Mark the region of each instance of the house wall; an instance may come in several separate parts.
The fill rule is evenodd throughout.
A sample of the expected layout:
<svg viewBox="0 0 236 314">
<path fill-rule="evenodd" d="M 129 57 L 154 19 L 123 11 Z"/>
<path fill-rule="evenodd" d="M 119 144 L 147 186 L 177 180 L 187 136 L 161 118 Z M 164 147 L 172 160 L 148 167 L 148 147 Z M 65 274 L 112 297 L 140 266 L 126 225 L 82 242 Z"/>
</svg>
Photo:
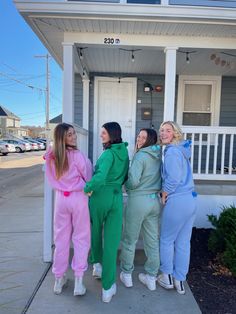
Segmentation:
<svg viewBox="0 0 236 314">
<path fill-rule="evenodd" d="M 137 85 L 137 101 L 136 124 L 137 133 L 140 128 L 149 127 L 153 124 L 154 128 L 158 130 L 163 119 L 164 101 L 164 90 L 159 93 L 155 92 L 151 93 L 144 93 L 143 88 L 144 82 L 149 83 L 153 86 L 158 85 L 162 85 L 164 88 L 164 75 L 134 75 L 138 78 Z M 220 112 L 220 126 L 236 126 L 236 77 L 222 77 L 221 105 Z M 76 74 L 75 81 L 75 122 L 82 127 L 82 120 L 83 110 L 82 106 L 83 98 L 83 88 L 81 76 Z M 93 126 L 94 104 L 94 76 L 109 76 L 113 77 L 118 75 L 114 73 L 105 74 L 97 73 L 92 73 L 90 77 L 89 100 L 89 113 L 90 111 L 89 120 L 89 144 L 93 143 Z M 142 120 L 141 115 L 141 108 L 152 108 L 153 112 L 153 120 Z M 93 154 L 93 145 L 89 145 L 89 156 L 92 160 Z M 236 165 L 236 143 L 235 141 L 234 150 L 234 157 L 233 164 Z M 213 160 L 213 146 L 212 146 L 210 159 Z M 133 77 L 131 75 L 118 74 L 121 76 L 126 76 Z M 177 98 L 178 87 L 176 85 L 176 100 Z M 196 149 L 195 158 L 199 158 L 197 156 L 198 153 Z M 229 157 L 226 154 L 226 164 Z M 202 167 L 204 168 L 204 161 L 203 159 Z M 219 151 L 221 148 L 221 144 L 219 144 Z M 176 105 L 175 107 L 175 116 L 176 114 Z M 220 167 L 220 158 L 218 164 Z M 225 142 L 228 143 L 229 139 Z"/>
<path fill-rule="evenodd" d="M 6 118 L 6 127 L 13 127 L 14 125 L 14 119 L 10 118 Z"/>
</svg>

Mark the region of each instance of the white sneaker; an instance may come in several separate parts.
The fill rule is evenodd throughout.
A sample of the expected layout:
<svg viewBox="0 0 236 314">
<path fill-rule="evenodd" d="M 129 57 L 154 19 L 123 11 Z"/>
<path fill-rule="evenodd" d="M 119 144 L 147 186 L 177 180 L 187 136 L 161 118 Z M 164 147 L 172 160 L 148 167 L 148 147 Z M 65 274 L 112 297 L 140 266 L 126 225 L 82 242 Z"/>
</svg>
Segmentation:
<svg viewBox="0 0 236 314">
<path fill-rule="evenodd" d="M 139 280 L 145 285 L 146 285 L 148 289 L 152 291 L 156 290 L 156 277 L 152 276 L 148 275 L 150 274 L 145 274 L 141 273 L 138 276 Z"/>
<path fill-rule="evenodd" d="M 97 263 L 93 264 L 93 276 L 98 279 L 100 279 L 102 276 L 102 265 L 100 263 Z"/>
<path fill-rule="evenodd" d="M 74 293 L 74 296 L 81 296 L 85 294 L 86 293 L 86 289 L 83 283 L 83 277 L 75 277 Z"/>
<path fill-rule="evenodd" d="M 126 273 L 122 271 L 120 274 L 120 278 L 121 282 L 126 286 L 124 287 L 130 288 L 128 287 L 133 287 L 132 275 L 130 273 Z"/>
<path fill-rule="evenodd" d="M 157 280 L 160 286 L 168 290 L 174 288 L 172 275 L 171 274 L 167 274 L 164 273 L 160 274 L 157 278 Z"/>
<path fill-rule="evenodd" d="M 106 303 L 109 303 L 114 295 L 116 294 L 116 284 L 114 283 L 111 287 L 110 289 L 106 290 L 102 289 L 102 301 Z"/>
<path fill-rule="evenodd" d="M 182 295 L 185 294 L 185 288 L 183 282 L 183 281 L 176 280 L 174 277 L 174 286 L 178 293 Z"/>
<path fill-rule="evenodd" d="M 59 294 L 61 294 L 63 287 L 66 287 L 67 282 L 67 278 L 65 276 L 64 274 L 64 276 L 60 278 L 56 278 L 55 280 L 54 289 L 54 293 L 58 295 Z"/>
</svg>

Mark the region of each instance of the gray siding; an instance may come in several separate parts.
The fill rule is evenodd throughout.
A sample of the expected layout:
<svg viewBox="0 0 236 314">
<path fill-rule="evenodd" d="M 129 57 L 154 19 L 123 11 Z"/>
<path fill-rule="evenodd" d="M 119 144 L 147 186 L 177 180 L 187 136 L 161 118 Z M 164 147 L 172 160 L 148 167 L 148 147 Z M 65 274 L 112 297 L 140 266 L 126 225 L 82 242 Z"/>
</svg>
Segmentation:
<svg viewBox="0 0 236 314">
<path fill-rule="evenodd" d="M 222 77 L 222 87 L 221 98 L 220 119 L 220 126 L 236 126 L 236 77 Z"/>
<path fill-rule="evenodd" d="M 75 104 L 74 111 L 74 122 L 79 125 L 82 126 L 83 114 L 83 85 L 81 77 L 79 74 L 76 74 L 75 77 L 75 91 L 74 100 Z"/>
<path fill-rule="evenodd" d="M 146 128 L 153 127 L 158 130 L 161 123 L 163 119 L 164 97 L 164 75 L 158 75 L 156 76 L 138 76 L 137 89 L 137 101 L 136 124 L 136 133 L 142 128 Z M 163 85 L 163 91 L 158 93 L 157 92 L 147 93 L 144 92 L 144 86 L 145 82 L 149 83 L 154 87 L 157 85 Z M 148 109 L 152 108 L 152 121 L 148 120 L 142 120 L 141 115 L 142 108 L 146 108 Z M 137 103 L 139 99 L 142 103 Z"/>
<path fill-rule="evenodd" d="M 225 126 L 236 127 L 236 77 L 222 77 L 221 103 L 220 114 L 220 126 Z M 234 139 L 233 164 L 233 166 L 236 167 L 236 136 Z M 225 165 L 228 166 L 229 155 L 227 153 L 225 156 Z M 230 144 L 230 139 L 228 135 L 226 138 L 226 147 Z M 219 163 L 219 157 L 218 159 L 218 165 Z M 220 148 L 221 150 L 221 146 L 220 144 Z"/>
</svg>

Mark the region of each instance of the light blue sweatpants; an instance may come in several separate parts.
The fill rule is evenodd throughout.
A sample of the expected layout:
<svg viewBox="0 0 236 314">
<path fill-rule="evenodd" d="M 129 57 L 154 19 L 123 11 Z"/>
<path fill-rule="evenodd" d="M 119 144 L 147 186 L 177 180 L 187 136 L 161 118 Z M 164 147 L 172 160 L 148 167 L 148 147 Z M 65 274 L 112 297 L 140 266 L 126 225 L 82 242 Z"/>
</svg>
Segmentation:
<svg viewBox="0 0 236 314">
<path fill-rule="evenodd" d="M 161 223 L 160 250 L 160 254 L 161 264 L 160 269 L 163 273 L 172 274 L 175 279 L 182 281 L 186 280 L 186 276 L 188 272 L 190 259 L 190 242 L 193 224 L 196 213 L 196 196 L 190 193 L 179 195 L 174 195 L 168 198 L 167 202 L 164 208 Z"/>
</svg>

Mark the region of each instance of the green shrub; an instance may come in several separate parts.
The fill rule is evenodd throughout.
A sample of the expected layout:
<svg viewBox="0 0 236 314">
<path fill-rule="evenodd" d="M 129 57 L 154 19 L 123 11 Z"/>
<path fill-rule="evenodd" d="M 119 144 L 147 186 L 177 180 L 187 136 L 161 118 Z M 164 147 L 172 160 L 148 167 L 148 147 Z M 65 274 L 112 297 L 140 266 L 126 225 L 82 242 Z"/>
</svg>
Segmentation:
<svg viewBox="0 0 236 314">
<path fill-rule="evenodd" d="M 236 209 L 235 205 L 232 205 L 228 207 L 222 207 L 222 211 L 219 217 L 212 215 L 208 215 L 208 218 L 214 228 L 211 233 L 209 238 L 208 245 L 209 249 L 214 253 L 221 253 L 222 257 L 222 261 L 224 265 L 228 267 L 234 276 L 236 276 Z"/>
</svg>

